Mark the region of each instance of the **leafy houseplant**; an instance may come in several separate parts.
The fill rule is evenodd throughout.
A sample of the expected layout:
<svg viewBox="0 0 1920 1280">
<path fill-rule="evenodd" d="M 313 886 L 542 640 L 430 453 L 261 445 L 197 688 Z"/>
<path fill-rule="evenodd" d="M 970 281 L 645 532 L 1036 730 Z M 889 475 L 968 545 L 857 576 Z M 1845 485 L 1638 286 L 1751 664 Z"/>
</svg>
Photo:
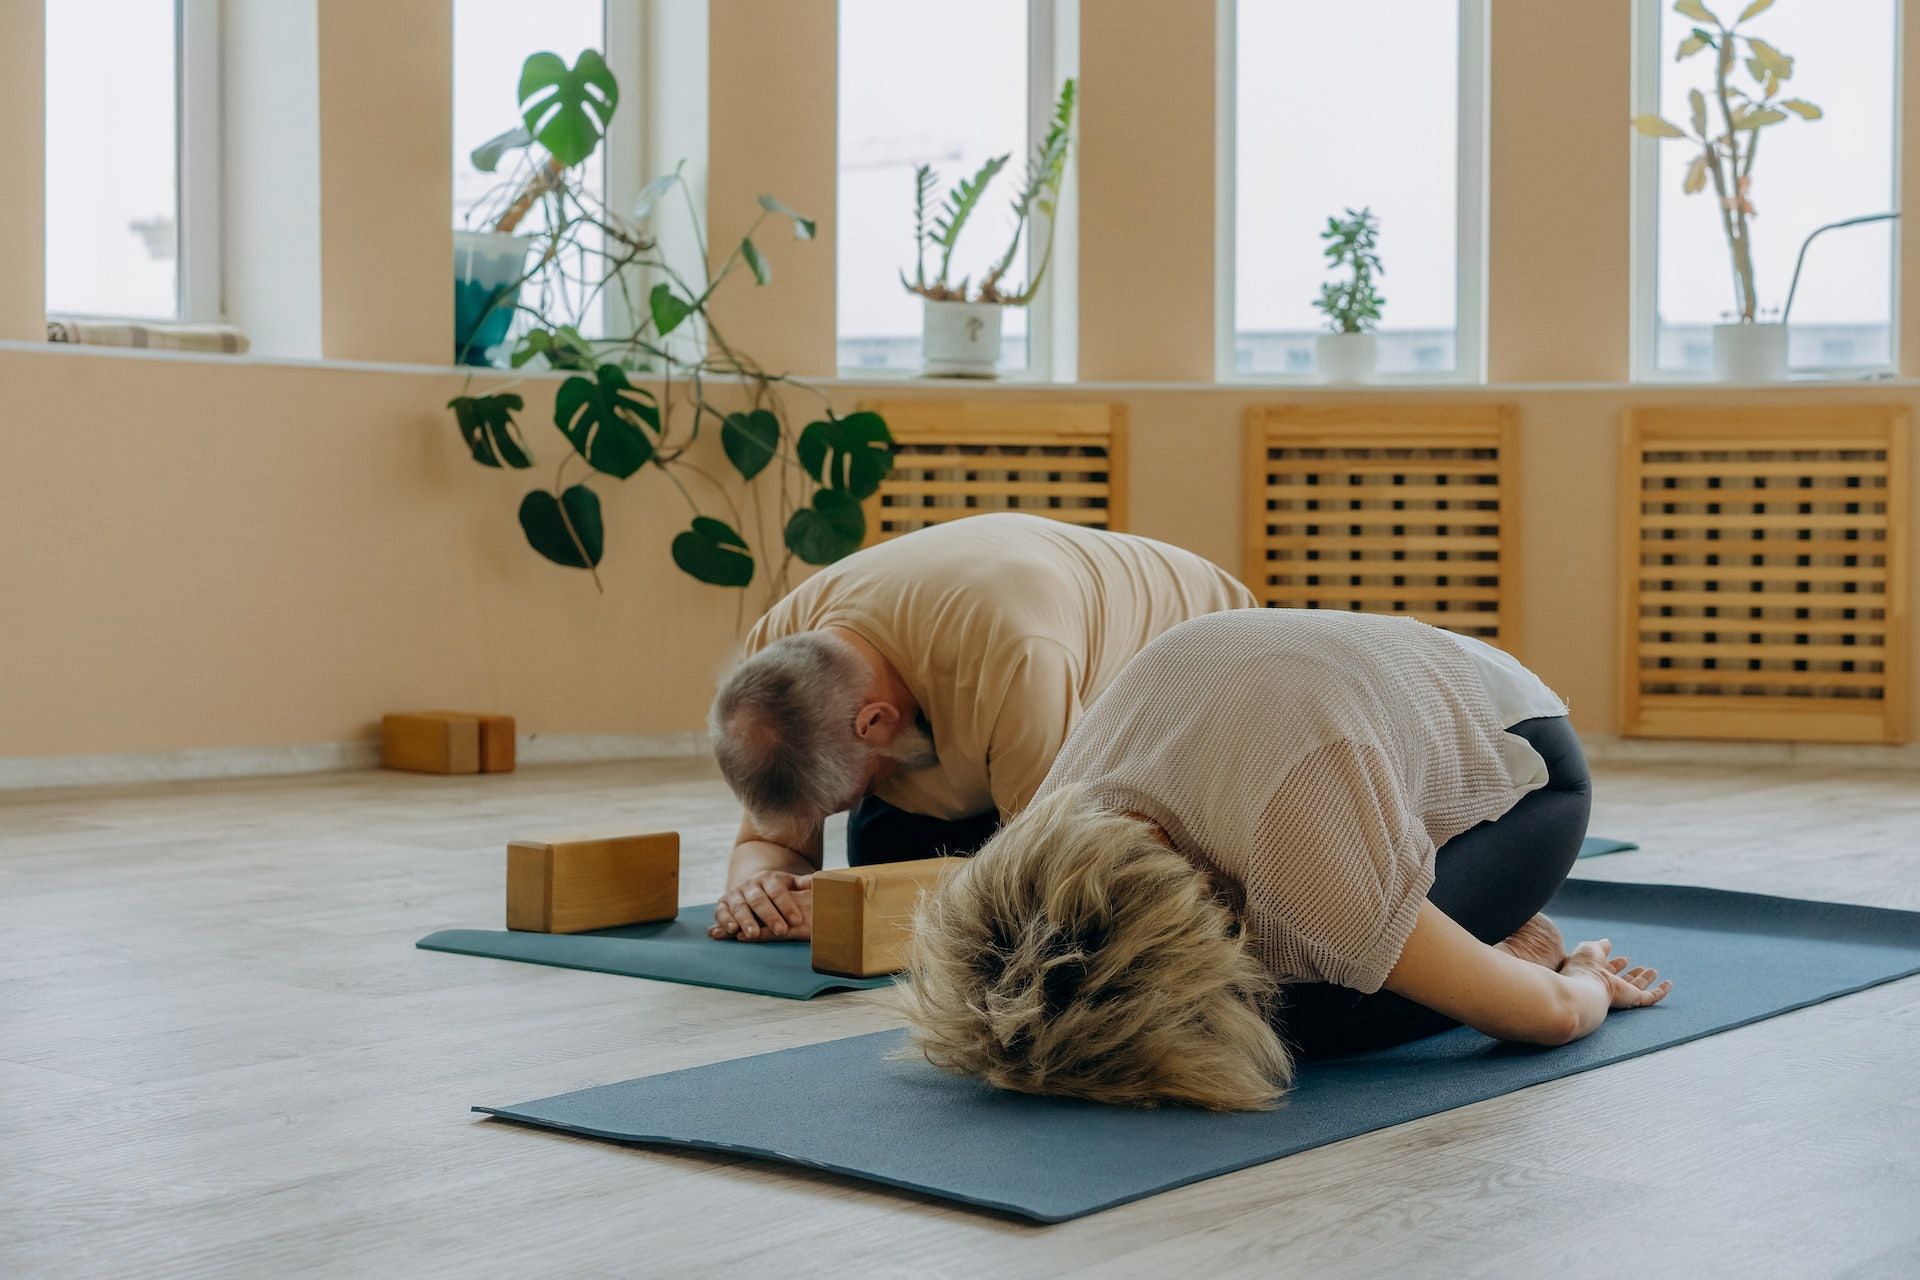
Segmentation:
<svg viewBox="0 0 1920 1280">
<path fill-rule="evenodd" d="M 959 180 L 937 210 L 931 207 L 939 177 L 930 165 L 918 165 L 914 172 L 915 271 L 911 280 L 902 272 L 902 285 L 924 299 L 923 355 L 927 374 L 994 377 L 1000 346 L 1001 308 L 1031 303 L 1050 263 L 1054 241 L 1054 217 L 1066 171 L 1076 104 L 1076 82 L 1070 78 L 1063 83 L 1048 132 L 1029 159 L 1023 184 L 1012 202 L 1013 226 L 1008 246 L 975 285 L 969 277 L 951 281 L 953 257 L 962 232 L 980 206 L 992 182 L 1011 159 L 1010 153 L 990 158 L 972 177 Z M 1034 214 L 1045 218 L 1045 244 L 1038 264 L 1024 285 L 1010 286 L 1005 282 Z M 936 255 L 936 265 L 929 275 L 929 254 Z"/>
<path fill-rule="evenodd" d="M 1715 326 L 1715 363 L 1723 377 L 1779 377 L 1785 372 L 1787 331 L 1784 322 L 1761 323 L 1752 249 L 1753 170 L 1763 131 L 1797 116 L 1807 122 L 1822 118 L 1821 108 L 1803 99 L 1778 96 L 1794 72 L 1794 60 L 1766 41 L 1742 31 L 1742 25 L 1771 8 L 1775 0 L 1751 0 L 1731 23 L 1724 23 L 1700 0 L 1678 0 L 1672 10 L 1698 23 L 1677 47 L 1676 61 L 1684 61 L 1707 49 L 1714 52 L 1711 96 L 1697 87 L 1689 92 L 1690 124 L 1685 128 L 1656 114 L 1635 115 L 1631 124 L 1643 137 L 1683 139 L 1700 149 L 1683 176 L 1682 191 L 1690 196 L 1713 186 L 1721 226 L 1728 245 L 1734 290 L 1734 325 Z"/>
<path fill-rule="evenodd" d="M 1379 221 L 1369 208 L 1345 210 L 1345 217 L 1330 217 L 1321 237 L 1330 270 L 1347 270 L 1347 279 L 1326 281 L 1313 305 L 1327 316 L 1330 332 L 1316 337 L 1316 360 L 1321 373 L 1332 382 L 1362 381 L 1371 374 L 1377 362 L 1377 328 L 1385 300 L 1374 287 L 1375 276 L 1384 272 L 1377 250 Z"/>
<path fill-rule="evenodd" d="M 597 572 L 606 544 L 598 481 L 623 481 L 648 468 L 664 477 L 690 507 L 690 524 L 671 541 L 676 566 L 701 582 L 739 589 L 754 583 L 771 498 L 782 549 L 764 583 L 770 597 L 782 591 L 793 559 L 820 566 L 856 551 L 866 536 L 862 502 L 874 494 L 892 465 L 892 439 L 883 418 L 870 412 L 835 416 L 819 390 L 765 368 L 729 344 L 709 308 L 723 283 L 745 270 L 759 287 L 769 283 L 770 265 L 754 239 L 769 218 L 791 227 L 797 240 L 812 240 L 815 223 L 767 195 L 746 235 L 712 266 L 691 193 L 678 169 L 648 182 L 629 213 L 611 211 L 582 181 L 579 168 L 599 146 L 618 103 L 618 84 L 597 53 L 587 51 L 570 67 L 553 53 L 536 54 L 525 63 L 518 90 L 523 124 L 476 149 L 472 161 L 486 173 L 517 155 L 517 169 L 495 197 L 506 213 L 543 204 L 546 228 L 534 237 L 535 262 L 493 295 L 482 323 L 501 313 L 524 316 L 530 325 L 511 348 L 513 368 L 535 364 L 569 373 L 555 393 L 553 422 L 567 446 L 548 486 L 526 493 L 518 510 L 521 528 L 532 549 L 555 564 Z M 448 405 L 474 461 L 487 467 L 529 469 L 535 462 L 518 429 L 524 397 L 506 390 L 457 396 Z M 677 191 L 687 204 L 698 244 L 697 279 L 669 260 L 647 229 L 656 208 Z M 745 505 L 690 452 L 703 430 L 716 431 L 725 461 L 743 482 L 773 475 L 746 489 Z M 579 319 L 604 299 L 621 332 L 591 340 L 580 333 Z M 518 299 L 521 287 L 550 264 L 551 283 L 532 301 Z M 814 398 L 816 415 L 802 427 L 787 399 L 797 393 Z M 663 384 L 659 396 L 628 377 L 641 372 Z M 696 502 L 690 481 L 710 496 Z M 714 384 L 728 393 L 717 403 Z"/>
</svg>

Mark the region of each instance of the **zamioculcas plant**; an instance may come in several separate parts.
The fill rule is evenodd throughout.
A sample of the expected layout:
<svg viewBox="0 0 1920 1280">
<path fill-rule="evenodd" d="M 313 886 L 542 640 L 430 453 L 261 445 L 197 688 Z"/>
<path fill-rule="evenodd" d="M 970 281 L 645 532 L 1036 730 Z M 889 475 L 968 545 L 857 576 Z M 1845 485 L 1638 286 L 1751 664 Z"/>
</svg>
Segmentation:
<svg viewBox="0 0 1920 1280">
<path fill-rule="evenodd" d="M 1758 307 L 1750 224 L 1756 213 L 1753 201 L 1753 169 L 1763 131 L 1794 116 L 1809 121 L 1821 119 L 1822 109 L 1804 99 L 1779 97 L 1782 87 L 1793 76 L 1794 60 L 1766 41 L 1743 32 L 1742 25 L 1771 8 L 1775 0 L 1751 0 L 1731 23 L 1724 23 L 1700 0 L 1678 0 L 1672 10 L 1698 23 L 1677 46 L 1676 62 L 1712 49 L 1715 61 L 1710 97 L 1698 88 L 1689 91 L 1689 128 L 1652 113 L 1634 116 L 1632 126 L 1645 137 L 1682 139 L 1700 149 L 1684 175 L 1683 192 L 1694 195 L 1712 184 L 1730 254 L 1737 314 L 1741 323 L 1755 323 Z M 1747 82 L 1739 82 L 1736 72 L 1745 71 Z"/>
<path fill-rule="evenodd" d="M 726 280 L 744 272 L 764 287 L 771 271 L 757 239 L 768 221 L 812 240 L 815 223 L 768 195 L 744 237 L 712 263 L 694 199 L 678 169 L 648 182 L 631 211 L 611 211 L 580 177 L 579 168 L 595 151 L 618 104 L 618 86 L 600 56 L 588 50 L 571 68 L 550 52 L 528 58 L 519 86 L 523 126 L 491 140 L 472 155 L 477 168 L 492 173 L 510 153 L 523 153 L 518 170 L 490 200 L 493 208 L 521 215 L 536 201 L 544 205 L 545 229 L 535 234 L 534 266 L 493 304 L 512 308 L 531 323 L 512 349 L 511 364 L 566 371 L 554 398 L 553 423 L 566 445 L 548 486 L 527 492 L 519 507 L 519 523 L 530 547 L 555 564 L 596 572 L 606 546 L 599 488 L 650 471 L 668 482 L 690 508 L 689 524 L 671 540 L 671 557 L 680 570 L 705 583 L 743 589 L 755 580 L 757 558 L 769 558 L 768 595 L 779 594 L 793 559 L 822 566 L 859 549 L 867 530 L 863 505 L 892 466 L 892 439 L 883 418 L 868 411 L 837 417 L 818 389 L 768 370 L 729 343 L 708 306 Z M 455 397 L 448 405 L 474 461 L 487 467 L 529 469 L 535 461 L 517 426 L 524 397 L 505 390 Z M 657 206 L 677 192 L 684 198 L 699 241 L 699 261 L 682 265 L 659 252 L 649 227 Z M 748 484 L 744 503 L 689 453 L 703 430 L 717 431 L 725 462 Z M 545 266 L 565 286 L 531 302 L 507 300 Z M 578 327 L 588 309 L 606 299 L 617 333 L 590 339 Z M 756 552 L 770 499 L 781 543 L 779 556 Z M 796 391 L 816 400 L 804 419 L 786 401 Z M 660 396 L 629 377 L 633 373 L 659 380 Z M 713 382 L 724 387 L 725 403 L 715 403 Z"/>
<path fill-rule="evenodd" d="M 1376 249 L 1380 223 L 1369 207 L 1357 211 L 1347 208 L 1345 218 L 1329 217 L 1326 229 L 1321 233 L 1330 270 L 1347 269 L 1348 279 L 1324 283 L 1314 306 L 1326 315 L 1333 333 L 1356 334 L 1372 332 L 1377 327 L 1385 300 L 1374 289 L 1374 275 L 1384 273 Z"/>
<path fill-rule="evenodd" d="M 908 291 L 934 301 L 979 302 L 1018 306 L 1031 302 L 1049 265 L 1054 241 L 1054 216 L 1065 175 L 1076 103 L 1076 83 L 1068 78 L 1059 93 L 1051 126 L 1029 161 L 1023 184 L 1011 205 L 1014 221 L 1010 243 L 975 287 L 968 276 L 950 283 L 951 264 L 960 235 L 981 203 L 991 183 L 1012 158 L 1010 154 L 989 158 L 975 174 L 958 182 L 938 210 L 929 210 L 939 177 L 929 164 L 915 168 L 915 215 L 916 271 L 910 280 L 903 271 L 900 279 Z M 1003 282 L 1035 213 L 1046 219 L 1046 240 L 1038 262 L 1024 286 L 1008 289 Z M 928 254 L 938 254 L 934 273 L 928 276 Z"/>
</svg>

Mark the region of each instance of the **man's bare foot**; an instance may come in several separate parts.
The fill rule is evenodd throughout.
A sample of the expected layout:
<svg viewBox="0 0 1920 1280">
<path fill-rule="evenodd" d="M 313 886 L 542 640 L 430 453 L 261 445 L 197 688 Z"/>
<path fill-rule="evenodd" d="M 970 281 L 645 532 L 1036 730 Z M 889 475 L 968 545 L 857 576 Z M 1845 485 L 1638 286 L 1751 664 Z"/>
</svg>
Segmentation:
<svg viewBox="0 0 1920 1280">
<path fill-rule="evenodd" d="M 1519 958 L 1556 971 L 1565 959 L 1564 938 L 1557 926 L 1543 914 L 1536 914 L 1505 940 L 1494 945 L 1499 949 L 1505 950 Z"/>
</svg>

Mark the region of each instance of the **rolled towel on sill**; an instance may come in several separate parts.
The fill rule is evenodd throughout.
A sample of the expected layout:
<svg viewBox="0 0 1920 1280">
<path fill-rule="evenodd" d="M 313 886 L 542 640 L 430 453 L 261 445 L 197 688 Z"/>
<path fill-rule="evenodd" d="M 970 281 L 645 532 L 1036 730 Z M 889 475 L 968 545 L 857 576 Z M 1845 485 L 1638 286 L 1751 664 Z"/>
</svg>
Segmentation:
<svg viewBox="0 0 1920 1280">
<path fill-rule="evenodd" d="M 173 351 L 232 354 L 243 354 L 249 350 L 249 341 L 241 331 L 229 325 L 122 321 L 84 320 L 68 317 L 49 318 L 47 328 L 48 342 Z"/>
</svg>

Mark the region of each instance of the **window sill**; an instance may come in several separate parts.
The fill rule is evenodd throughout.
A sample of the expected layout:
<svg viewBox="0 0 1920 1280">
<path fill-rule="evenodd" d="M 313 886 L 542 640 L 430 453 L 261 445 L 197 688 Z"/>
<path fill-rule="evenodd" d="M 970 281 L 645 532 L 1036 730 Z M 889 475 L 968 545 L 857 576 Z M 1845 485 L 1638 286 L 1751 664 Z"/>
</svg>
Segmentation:
<svg viewBox="0 0 1920 1280">
<path fill-rule="evenodd" d="M 1002 391 L 1080 396 L 1121 393 L 1215 394 L 1246 399 L 1296 395 L 1320 398 L 1444 395 L 1482 398 L 1513 394 L 1732 393 L 1883 390 L 1905 392 L 1920 390 L 1920 378 L 1883 375 L 1868 378 L 1810 377 L 1783 383 L 1735 384 L 1699 379 L 1648 381 L 1524 382 L 1503 383 L 1390 381 L 1340 385 L 1304 380 L 1147 381 L 1137 380 L 1062 382 L 1007 378 L 988 380 L 886 376 L 850 370 L 829 376 L 795 375 L 821 389 L 936 390 L 987 396 Z M 449 379 L 471 376 L 494 383 L 512 381 L 559 381 L 569 374 L 548 370 L 503 370 L 452 365 L 169 351 L 0 339 L 0 354 L 40 353 L 54 359 L 153 361 L 235 368 L 281 368 L 293 370 L 332 370 Z"/>
</svg>

